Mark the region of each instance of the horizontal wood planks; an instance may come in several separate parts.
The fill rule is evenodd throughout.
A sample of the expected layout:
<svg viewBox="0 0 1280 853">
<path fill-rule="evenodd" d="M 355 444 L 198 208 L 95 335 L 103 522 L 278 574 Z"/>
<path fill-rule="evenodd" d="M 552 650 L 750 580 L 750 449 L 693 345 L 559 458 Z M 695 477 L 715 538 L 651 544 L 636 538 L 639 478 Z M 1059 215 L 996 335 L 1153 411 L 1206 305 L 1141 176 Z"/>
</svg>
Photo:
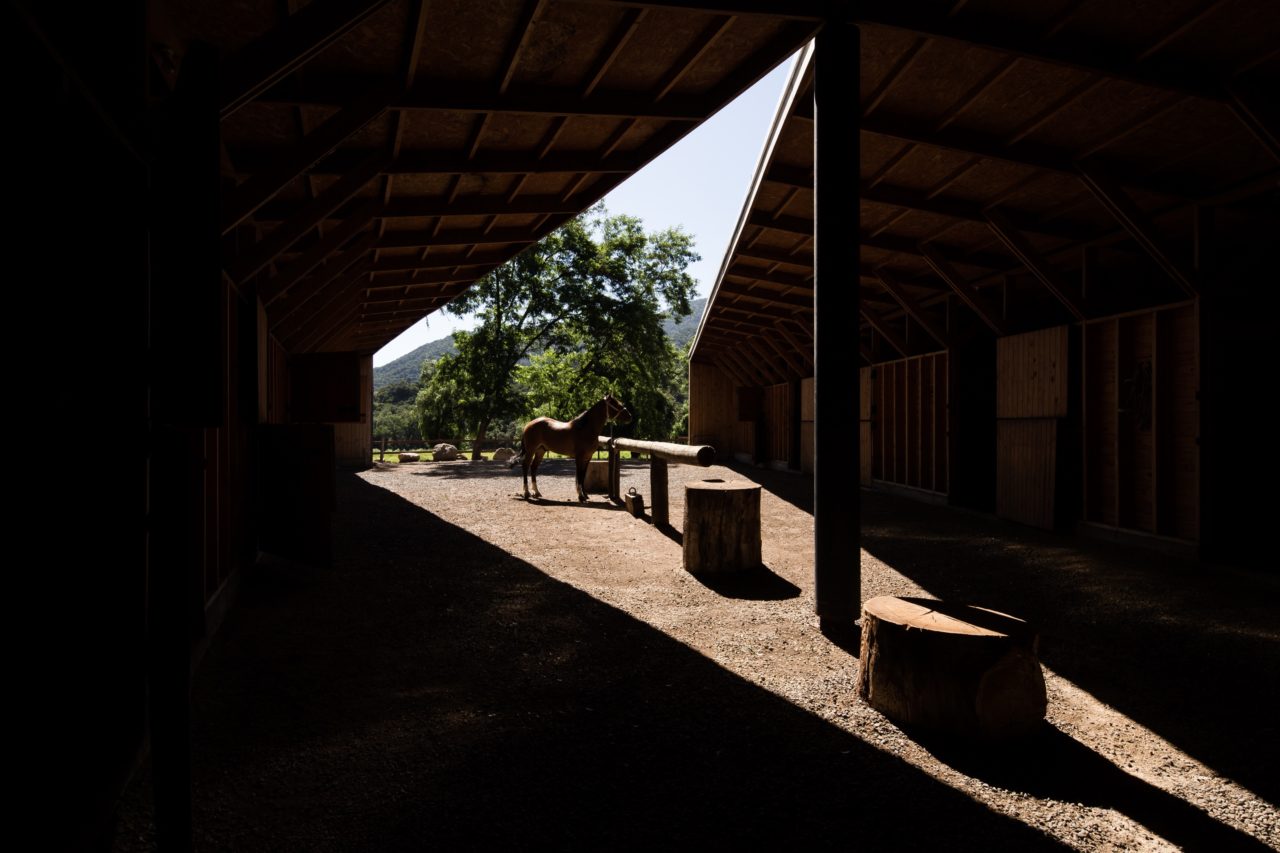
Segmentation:
<svg viewBox="0 0 1280 853">
<path fill-rule="evenodd" d="M 372 457 L 372 418 L 369 410 L 372 392 L 372 355 L 366 355 L 359 358 L 361 412 L 358 421 L 334 424 L 336 465 L 346 467 L 368 467 Z"/>
</svg>

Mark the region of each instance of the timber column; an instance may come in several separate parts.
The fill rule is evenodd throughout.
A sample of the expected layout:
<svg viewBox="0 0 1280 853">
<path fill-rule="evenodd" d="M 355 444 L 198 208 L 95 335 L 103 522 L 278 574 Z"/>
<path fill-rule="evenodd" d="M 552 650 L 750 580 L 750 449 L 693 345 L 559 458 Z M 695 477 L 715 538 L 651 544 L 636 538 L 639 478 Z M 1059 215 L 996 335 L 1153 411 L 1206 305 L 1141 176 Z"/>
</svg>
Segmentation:
<svg viewBox="0 0 1280 853">
<path fill-rule="evenodd" d="M 859 83 L 860 35 L 857 28 L 834 16 L 816 36 L 814 52 L 814 212 L 815 224 L 814 269 L 814 498 L 816 610 L 824 631 L 851 630 L 860 612 L 860 520 L 859 349 L 856 342 L 860 311 L 859 277 L 860 89 Z"/>
</svg>

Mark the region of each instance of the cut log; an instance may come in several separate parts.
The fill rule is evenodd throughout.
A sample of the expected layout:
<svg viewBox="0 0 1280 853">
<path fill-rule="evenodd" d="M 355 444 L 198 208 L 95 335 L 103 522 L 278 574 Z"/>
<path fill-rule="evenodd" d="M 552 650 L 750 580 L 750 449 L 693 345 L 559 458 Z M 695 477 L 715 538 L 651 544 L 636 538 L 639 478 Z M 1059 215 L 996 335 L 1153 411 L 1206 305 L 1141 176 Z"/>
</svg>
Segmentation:
<svg viewBox="0 0 1280 853">
<path fill-rule="evenodd" d="M 609 494 L 609 465 L 607 460 L 593 460 L 589 462 L 584 485 L 585 490 L 591 494 Z"/>
<path fill-rule="evenodd" d="M 683 541 L 684 568 L 691 573 L 709 573 L 750 571 L 761 567 L 761 527 L 760 486 L 748 483 L 706 480 L 686 483 Z"/>
<path fill-rule="evenodd" d="M 880 596 L 864 604 L 858 694 L 872 706 L 900 723 L 964 735 L 997 739 L 1025 735 L 1041 725 L 1047 705 L 1044 679 L 1037 656 L 1038 634 L 1023 620 L 988 609 L 924 599 Z"/>
</svg>

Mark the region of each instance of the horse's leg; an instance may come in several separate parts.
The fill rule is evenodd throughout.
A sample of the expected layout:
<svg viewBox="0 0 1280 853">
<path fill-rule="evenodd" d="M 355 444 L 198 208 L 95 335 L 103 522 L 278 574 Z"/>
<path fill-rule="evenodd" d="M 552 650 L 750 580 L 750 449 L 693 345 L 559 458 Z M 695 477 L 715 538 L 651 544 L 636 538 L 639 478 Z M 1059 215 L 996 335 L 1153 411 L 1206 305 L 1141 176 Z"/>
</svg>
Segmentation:
<svg viewBox="0 0 1280 853">
<path fill-rule="evenodd" d="M 585 502 L 589 499 L 585 487 L 585 479 L 590 461 L 590 455 L 579 456 L 576 461 L 577 464 L 576 481 L 579 502 Z"/>
<path fill-rule="evenodd" d="M 545 452 L 545 447 L 539 446 L 533 457 L 531 465 L 531 476 L 533 488 L 533 497 L 541 499 L 541 496 L 537 483 L 537 471 Z"/>
<path fill-rule="evenodd" d="M 520 460 L 522 468 L 524 497 L 527 501 L 530 497 L 529 484 L 530 462 L 529 453 L 522 447 L 522 454 Z"/>
</svg>

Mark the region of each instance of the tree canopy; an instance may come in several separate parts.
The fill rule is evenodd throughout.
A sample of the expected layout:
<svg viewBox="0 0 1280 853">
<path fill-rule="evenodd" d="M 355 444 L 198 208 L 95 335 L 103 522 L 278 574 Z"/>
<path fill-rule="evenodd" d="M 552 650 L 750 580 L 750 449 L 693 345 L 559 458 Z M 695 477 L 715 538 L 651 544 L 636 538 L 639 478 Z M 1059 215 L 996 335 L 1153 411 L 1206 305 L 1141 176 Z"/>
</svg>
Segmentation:
<svg viewBox="0 0 1280 853">
<path fill-rule="evenodd" d="M 424 377 L 418 399 L 424 430 L 431 406 L 449 400 L 456 419 L 482 440 L 492 426 L 539 413 L 567 420 L 610 390 L 630 405 L 635 417 L 632 432 L 649 437 L 669 437 L 677 416 L 682 362 L 663 330 L 663 320 L 688 316 L 695 283 L 686 268 L 698 258 L 691 237 L 679 228 L 647 233 L 637 217 L 609 214 L 600 205 L 578 216 L 483 279 L 445 309 L 458 316 L 474 314 L 481 320 L 475 331 L 455 333 L 456 354 L 443 356 Z"/>
</svg>

